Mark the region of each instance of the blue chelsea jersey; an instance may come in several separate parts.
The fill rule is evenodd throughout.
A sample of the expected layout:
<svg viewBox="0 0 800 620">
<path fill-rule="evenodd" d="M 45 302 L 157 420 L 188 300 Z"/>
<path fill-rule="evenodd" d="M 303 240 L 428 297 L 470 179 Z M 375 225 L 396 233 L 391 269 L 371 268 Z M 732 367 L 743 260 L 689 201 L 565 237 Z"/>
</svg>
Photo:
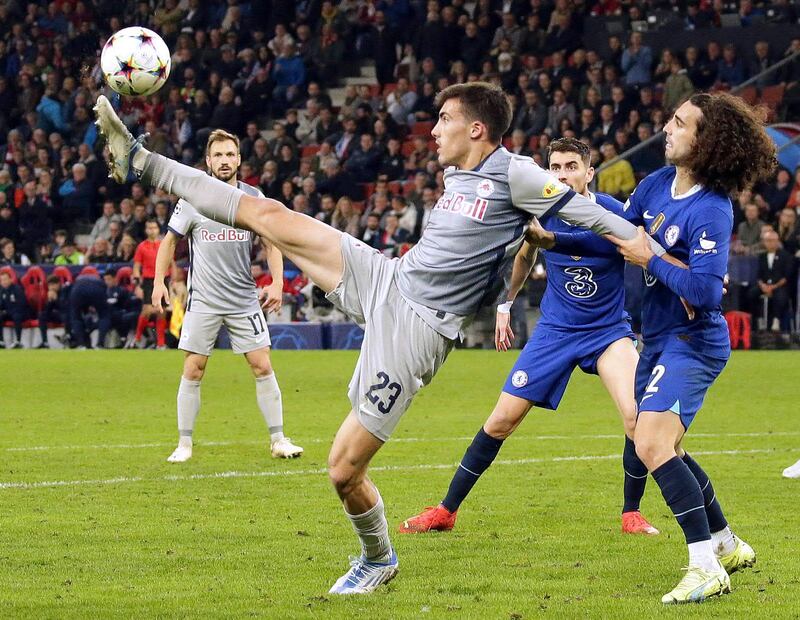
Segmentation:
<svg viewBox="0 0 800 620">
<path fill-rule="evenodd" d="M 591 330 L 609 327 L 629 318 L 624 308 L 624 261 L 614 245 L 598 236 L 591 234 L 592 256 L 573 256 L 553 251 L 545 251 L 547 286 L 540 307 L 542 315 L 540 325 L 567 330 Z M 545 229 L 557 233 L 574 233 L 586 230 L 580 227 L 570 225 L 556 217 L 550 217 L 542 223 Z M 618 215 L 623 216 L 622 204 L 611 196 L 598 193 L 591 198 L 608 210 Z"/>
<path fill-rule="evenodd" d="M 671 255 L 689 265 L 691 273 L 708 275 L 720 287 L 726 273 L 733 222 L 732 204 L 728 197 L 698 185 L 679 197 L 674 194 L 676 168 L 671 166 L 655 171 L 641 182 L 624 206 L 624 216 L 633 223 L 642 225 Z M 690 320 L 679 296 L 649 272 L 644 271 L 645 288 L 642 311 L 644 343 L 656 347 L 670 336 L 688 337 L 704 352 L 726 356 L 729 352 L 728 332 L 719 301 L 715 301 L 713 307 L 695 309 L 696 317 Z"/>
</svg>

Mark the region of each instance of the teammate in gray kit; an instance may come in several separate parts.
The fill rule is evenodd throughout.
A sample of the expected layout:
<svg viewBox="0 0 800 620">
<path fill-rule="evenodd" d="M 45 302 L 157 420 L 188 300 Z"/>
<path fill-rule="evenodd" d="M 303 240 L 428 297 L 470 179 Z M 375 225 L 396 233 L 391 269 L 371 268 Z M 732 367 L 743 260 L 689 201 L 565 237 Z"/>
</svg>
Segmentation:
<svg viewBox="0 0 800 620">
<path fill-rule="evenodd" d="M 178 238 L 188 236 L 190 250 L 189 295 L 178 347 L 185 352 L 184 366 L 177 397 L 179 444 L 167 460 L 174 463 L 188 461 L 193 453 L 193 432 L 200 405 L 200 385 L 221 326 L 226 325 L 234 352 L 244 354 L 255 377 L 257 402 L 269 430 L 271 455 L 275 458 L 291 458 L 301 456 L 303 449 L 284 436 L 282 397 L 270 360 L 270 339 L 260 300 L 268 311 L 279 311 L 282 302 L 283 262 L 280 252 L 267 241 L 265 245 L 273 283 L 258 293 L 250 271 L 251 251 L 257 238 L 253 232 L 233 228 L 201 216 L 190 204 L 181 198 L 168 221 L 168 231 L 159 248 L 152 298 L 153 305 L 161 314 L 170 300 L 164 278 L 172 262 Z M 206 165 L 211 175 L 251 196 L 264 197 L 258 189 L 236 180 L 241 160 L 238 137 L 223 130 L 215 130 L 209 136 L 206 148 Z"/>
<path fill-rule="evenodd" d="M 341 310 L 365 327 L 364 341 L 349 391 L 352 409 L 336 434 L 329 456 L 329 475 L 361 543 L 362 554 L 331 588 L 331 594 L 368 593 L 395 576 L 399 562 L 390 542 L 382 498 L 367 474 L 369 462 L 390 435 L 417 391 L 433 378 L 465 326 L 483 305 L 493 303 L 503 288 L 515 253 L 522 243 L 525 226 L 532 216 L 557 216 L 571 223 L 623 239 L 633 239 L 637 228 L 570 189 L 527 158 L 511 154 L 499 144 L 511 121 L 511 105 L 501 89 L 486 83 L 452 85 L 438 94 L 439 119 L 433 130 L 439 163 L 446 167 L 444 195 L 439 199 L 420 242 L 401 259 L 390 259 L 353 238 L 303 214 L 293 212 L 277 201 L 252 197 L 184 165 L 144 150 L 130 135 L 102 95 L 95 106 L 99 128 L 107 138 L 112 157 L 111 176 L 123 183 L 132 169 L 144 181 L 189 200 L 199 212 L 215 220 L 254 231 L 268 240 L 307 274 Z M 658 245 L 654 250 L 659 256 L 665 251 Z"/>
</svg>

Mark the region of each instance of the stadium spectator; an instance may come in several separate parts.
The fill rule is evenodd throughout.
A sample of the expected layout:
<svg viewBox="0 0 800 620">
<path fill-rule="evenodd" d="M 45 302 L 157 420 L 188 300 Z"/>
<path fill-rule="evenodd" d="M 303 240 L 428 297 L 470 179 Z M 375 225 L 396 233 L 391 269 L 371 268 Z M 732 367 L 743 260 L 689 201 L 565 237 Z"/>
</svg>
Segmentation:
<svg viewBox="0 0 800 620">
<path fill-rule="evenodd" d="M 670 73 L 665 82 L 662 102 L 663 108 L 667 114 L 671 114 L 678 106 L 686 100 L 694 93 L 695 89 L 690 79 L 679 58 L 676 57 L 672 59 L 670 66 Z"/>
<path fill-rule="evenodd" d="M 791 176 L 788 170 L 783 167 L 778 169 L 774 183 L 767 186 L 764 190 L 763 195 L 769 206 L 770 218 L 774 219 L 779 212 L 788 204 L 791 191 Z"/>
<path fill-rule="evenodd" d="M 319 220 L 329 225 L 333 226 L 333 216 L 335 212 L 336 204 L 334 198 L 329 194 L 325 194 L 321 197 L 320 210 L 315 216 Z"/>
<path fill-rule="evenodd" d="M 38 324 L 41 336 L 41 343 L 38 348 L 49 349 L 48 329 L 51 324 L 59 325 L 63 325 L 65 331 L 65 335 L 68 339 L 71 325 L 69 318 L 69 300 L 70 286 L 63 286 L 59 276 L 52 275 L 47 278 L 47 294 L 44 306 L 38 317 Z"/>
<path fill-rule="evenodd" d="M 389 113 L 398 125 L 405 125 L 410 122 L 414 122 L 412 113 L 417 99 L 417 94 L 411 90 L 407 78 L 399 78 L 395 90 L 390 93 L 386 98 L 386 105 Z"/>
<path fill-rule="evenodd" d="M 63 217 L 70 219 L 78 219 L 89 220 L 93 212 L 96 190 L 92 183 L 87 177 L 87 167 L 81 163 L 75 163 L 71 168 L 71 177 L 64 181 L 59 188 L 59 196 L 61 197 Z"/>
<path fill-rule="evenodd" d="M 91 232 L 90 236 L 92 243 L 98 238 L 102 237 L 106 239 L 110 239 L 110 231 L 111 223 L 115 222 L 119 223 L 119 218 L 116 213 L 116 208 L 113 201 L 104 201 L 102 208 L 102 215 L 96 220 Z"/>
<path fill-rule="evenodd" d="M 731 88 L 737 86 L 745 80 L 746 76 L 746 70 L 744 64 L 741 59 L 737 57 L 736 45 L 729 43 L 723 47 L 722 58 L 719 60 L 717 72 L 717 86 L 724 88 Z"/>
<path fill-rule="evenodd" d="M 365 133 L 360 136 L 360 144 L 354 149 L 344 165 L 344 169 L 354 176 L 357 182 L 365 183 L 374 180 L 377 174 L 381 163 L 381 153 L 379 148 L 374 145 L 372 134 Z"/>
<path fill-rule="evenodd" d="M 0 192 L 0 239 L 16 239 L 19 235 L 19 227 L 16 216 L 16 212 L 4 199 L 6 193 Z"/>
<path fill-rule="evenodd" d="M 133 261 L 137 243 L 136 239 L 128 233 L 123 233 L 115 253 L 115 262 L 129 262 Z"/>
<path fill-rule="evenodd" d="M 89 263 L 101 264 L 114 262 L 114 258 L 111 246 L 108 240 L 103 237 L 98 237 L 87 251 L 86 256 L 86 262 Z"/>
<path fill-rule="evenodd" d="M 384 249 L 383 242 L 384 231 L 381 227 L 381 215 L 377 212 L 371 212 L 366 216 L 366 223 L 360 236 L 361 240 L 366 244 L 381 252 Z"/>
<path fill-rule="evenodd" d="M 524 94 L 524 100 L 523 105 L 519 106 L 512 122 L 512 128 L 523 130 L 528 137 L 543 133 L 548 123 L 548 109 L 540 100 L 538 92 L 533 89 L 527 89 Z"/>
<path fill-rule="evenodd" d="M 54 265 L 84 265 L 86 261 L 85 255 L 77 248 L 73 240 L 69 239 L 66 239 L 61 247 L 59 252 L 54 261 Z"/>
<path fill-rule="evenodd" d="M 753 314 L 757 317 L 762 311 L 762 304 L 766 305 L 767 328 L 774 332 L 781 332 L 781 323 L 785 317 L 789 304 L 789 281 L 794 273 L 794 258 L 780 247 L 780 240 L 778 234 L 770 228 L 764 228 L 762 235 L 762 241 L 765 251 L 759 257 L 757 284 L 750 291 Z"/>
<path fill-rule="evenodd" d="M 22 348 L 22 332 L 23 324 L 29 313 L 29 309 L 22 286 L 14 282 L 8 271 L 2 270 L 0 274 L 0 348 L 9 348 L 13 349 Z M 4 341 L 3 326 L 6 321 L 12 322 L 15 340 L 7 346 Z"/>
<path fill-rule="evenodd" d="M 27 255 L 18 251 L 14 240 L 6 238 L 4 239 L 0 239 L 0 266 L 15 265 L 29 266 L 31 262 Z"/>
<path fill-rule="evenodd" d="M 651 81 L 651 74 L 653 58 L 651 48 L 643 44 L 642 33 L 635 31 L 630 34 L 629 43 L 622 54 L 620 66 L 624 74 L 626 84 L 629 86 L 637 86 L 649 84 Z"/>
<path fill-rule="evenodd" d="M 762 233 L 765 223 L 760 218 L 759 207 L 754 203 L 750 202 L 745 204 L 743 208 L 745 220 L 739 224 L 737 230 L 736 241 L 733 252 L 745 254 L 757 254 L 761 246 Z"/>
<path fill-rule="evenodd" d="M 332 218 L 332 226 L 336 229 L 355 237 L 359 237 L 361 231 L 360 220 L 360 216 L 349 197 L 343 196 L 338 199 Z"/>
<path fill-rule="evenodd" d="M 800 228 L 798 225 L 798 216 L 795 210 L 787 207 L 781 210 L 778 216 L 777 223 L 777 233 L 783 248 L 788 254 L 800 258 Z"/>
<path fill-rule="evenodd" d="M 607 168 L 598 173 L 598 190 L 613 196 L 621 201 L 625 201 L 628 195 L 634 190 L 636 183 L 634 172 L 632 166 L 627 160 L 619 159 Z M 603 158 L 603 165 L 607 164 L 618 156 L 614 142 L 604 142 L 601 147 L 601 151 Z"/>
</svg>

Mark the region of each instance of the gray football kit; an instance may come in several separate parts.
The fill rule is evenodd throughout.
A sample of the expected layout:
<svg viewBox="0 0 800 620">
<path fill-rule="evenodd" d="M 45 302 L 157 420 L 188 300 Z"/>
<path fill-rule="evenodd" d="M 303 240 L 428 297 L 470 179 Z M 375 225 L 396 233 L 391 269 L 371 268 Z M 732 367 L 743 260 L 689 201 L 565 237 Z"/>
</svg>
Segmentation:
<svg viewBox="0 0 800 620">
<path fill-rule="evenodd" d="M 266 322 L 259 304 L 258 293 L 251 274 L 251 252 L 256 236 L 252 232 L 230 227 L 203 216 L 188 202 L 181 198 L 175 207 L 168 223 L 168 229 L 178 236 L 187 236 L 189 241 L 190 261 L 187 307 L 179 343 L 179 349 L 209 356 L 213 350 L 221 325 L 226 325 L 234 352 L 245 353 L 269 346 L 270 340 Z M 261 190 L 237 181 L 237 188 L 249 195 L 263 197 Z"/>
<path fill-rule="evenodd" d="M 506 290 L 513 260 L 523 241 L 526 227 L 532 215 L 543 219 L 552 215 L 602 233 L 609 233 L 628 239 L 637 232 L 634 226 L 570 189 L 527 157 L 516 156 L 500 146 L 474 170 L 447 169 L 444 174 L 445 190 L 434 208 L 421 240 L 403 258 L 391 260 L 359 241 L 343 234 L 342 245 L 345 267 L 342 282 L 328 298 L 365 327 L 365 335 L 358 364 L 350 384 L 349 397 L 363 425 L 378 438 L 386 441 L 417 391 L 431 380 L 465 327 L 481 307 L 494 302 Z"/>
<path fill-rule="evenodd" d="M 340 309 L 366 328 L 361 354 L 350 384 L 349 396 L 362 424 L 377 438 L 386 441 L 418 390 L 432 379 L 467 324 L 482 306 L 493 303 L 506 287 L 514 255 L 523 241 L 526 226 L 532 215 L 542 219 L 555 215 L 568 223 L 627 240 L 636 237 L 637 227 L 575 192 L 526 157 L 514 155 L 500 145 L 473 170 L 447 169 L 444 176 L 445 190 L 435 206 L 421 240 L 402 259 L 391 259 L 345 233 L 340 237 L 344 266 L 341 283 L 327 296 Z M 196 207 L 203 213 L 232 225 L 242 195 L 231 188 L 222 187 L 195 170 L 151 153 L 142 178 L 173 194 L 191 196 Z M 651 240 L 653 250 L 660 256 L 666 251 Z"/>
</svg>

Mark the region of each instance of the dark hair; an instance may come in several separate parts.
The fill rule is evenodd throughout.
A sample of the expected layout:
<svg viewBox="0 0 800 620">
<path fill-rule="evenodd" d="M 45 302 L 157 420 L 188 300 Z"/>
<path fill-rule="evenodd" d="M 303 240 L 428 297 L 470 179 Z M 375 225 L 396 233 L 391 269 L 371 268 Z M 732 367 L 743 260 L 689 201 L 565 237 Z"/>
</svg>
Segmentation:
<svg viewBox="0 0 800 620">
<path fill-rule="evenodd" d="M 145 225 L 152 223 L 155 224 L 160 227 L 160 225 L 157 219 L 158 218 L 156 218 L 152 216 L 148 216 L 145 220 Z"/>
<path fill-rule="evenodd" d="M 750 188 L 755 184 L 770 178 L 777 164 L 775 145 L 765 130 L 763 120 L 765 116 L 763 108 L 753 108 L 739 98 L 727 93 L 701 94 L 692 95 L 688 102 L 700 109 L 702 115 L 697 124 L 697 132 L 691 152 L 681 164 L 690 170 L 697 181 L 715 191 L 726 194 L 734 194 Z"/>
<path fill-rule="evenodd" d="M 551 154 L 555 152 L 572 153 L 579 155 L 584 164 L 589 167 L 591 159 L 591 153 L 589 147 L 578 139 L 569 137 L 566 137 L 555 140 L 548 145 L 548 161 Z"/>
<path fill-rule="evenodd" d="M 465 117 L 473 121 L 477 120 L 487 126 L 489 142 L 499 143 L 509 127 L 512 119 L 512 111 L 510 102 L 507 96 L 501 88 L 486 82 L 471 82 L 451 85 L 440 92 L 436 97 L 435 102 L 437 110 L 441 108 L 445 102 L 451 99 L 458 99 Z"/>
<path fill-rule="evenodd" d="M 54 275 L 50 275 L 47 279 L 47 284 L 61 284 L 61 281 L 59 277 Z"/>
</svg>

